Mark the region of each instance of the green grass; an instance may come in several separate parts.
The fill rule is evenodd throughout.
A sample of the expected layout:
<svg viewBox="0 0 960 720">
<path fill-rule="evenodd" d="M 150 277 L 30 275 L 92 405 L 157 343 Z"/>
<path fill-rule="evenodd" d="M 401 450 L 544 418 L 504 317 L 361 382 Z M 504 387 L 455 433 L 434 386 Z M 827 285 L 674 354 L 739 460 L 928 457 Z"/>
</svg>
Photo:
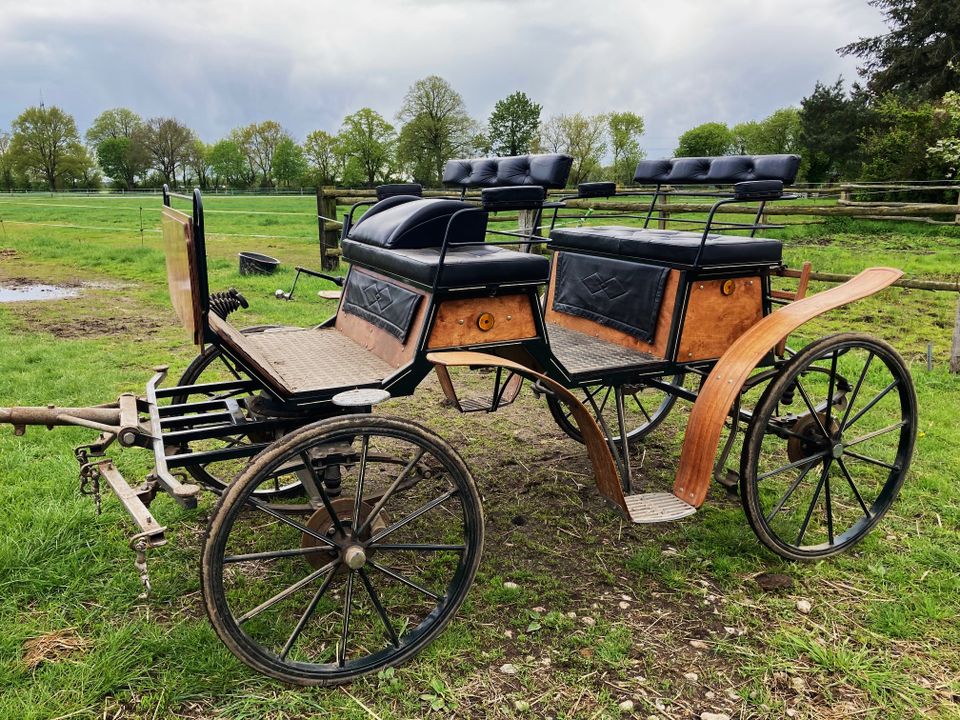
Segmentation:
<svg viewBox="0 0 960 720">
<path fill-rule="evenodd" d="M 79 495 L 72 446 L 91 439 L 84 430 L 31 428 L 25 437 L 0 433 L 0 718 L 200 718 L 619 717 L 618 702 L 633 699 L 638 717 L 687 718 L 712 710 L 745 717 L 781 717 L 790 708 L 800 717 L 958 717 L 960 685 L 960 434 L 956 422 L 960 380 L 946 369 L 956 295 L 893 289 L 807 325 L 790 343 L 798 347 L 824 334 L 853 328 L 893 341 L 913 369 L 922 415 L 914 465 L 899 501 L 878 529 L 851 553 L 826 563 L 790 565 L 764 550 L 749 531 L 737 499 L 714 487 L 705 507 L 687 522 L 646 528 L 625 524 L 598 499 L 584 451 L 554 429 L 543 403 L 525 391 L 517 404 L 494 415 L 460 416 L 441 406 L 439 389 L 429 381 L 414 398 L 392 401 L 386 412 L 419 419 L 453 442 L 471 467 L 485 499 L 487 541 L 484 561 L 466 605 L 449 629 L 412 663 L 339 689 L 291 689 L 252 674 L 227 652 L 208 625 L 199 599 L 198 545 L 212 500 L 189 512 L 160 496 L 152 507 L 172 541 L 150 557 L 154 596 L 143 601 L 127 542 L 132 527 L 115 498 L 105 494 L 103 515 L 96 517 L 91 499 Z M 56 197 L 0 195 L 0 251 L 0 278 L 37 278 L 52 282 L 98 283 L 70 301 L 0 305 L 0 400 L 4 404 L 93 404 L 142 388 L 156 364 L 170 364 L 174 379 L 194 354 L 169 305 L 158 233 L 138 231 L 141 205 L 146 231 L 159 227 L 159 198 Z M 252 302 L 236 322 L 311 324 L 327 318 L 334 305 L 316 296 L 330 284 L 305 278 L 293 303 L 276 301 L 272 291 L 291 284 L 294 264 L 317 266 L 315 207 L 312 197 L 206 198 L 211 289 L 238 287 Z M 780 230 L 791 266 L 809 258 L 817 270 L 852 273 L 875 263 L 902 267 L 913 278 L 955 278 L 960 270 L 960 235 L 955 228 L 835 220 Z M 645 445 L 640 477 L 652 488 L 670 487 L 688 408 L 680 406 Z M 24 644 L 32 638 L 66 630 L 83 642 L 77 651 L 28 668 Z M 245 249 L 267 252 L 284 262 L 279 274 L 269 278 L 239 277 L 235 253 Z M 150 469 L 148 454 L 129 451 L 113 454 L 128 479 L 140 478 Z M 763 572 L 789 575 L 792 589 L 764 594 L 753 578 Z M 814 603 L 809 616 L 795 611 L 801 597 Z M 111 229 L 91 230 L 46 227 L 52 223 Z M 934 369 L 925 369 L 927 343 L 933 347 Z M 516 676 L 498 672 L 506 661 L 518 667 Z M 236 211 L 295 213 L 273 216 Z"/>
</svg>

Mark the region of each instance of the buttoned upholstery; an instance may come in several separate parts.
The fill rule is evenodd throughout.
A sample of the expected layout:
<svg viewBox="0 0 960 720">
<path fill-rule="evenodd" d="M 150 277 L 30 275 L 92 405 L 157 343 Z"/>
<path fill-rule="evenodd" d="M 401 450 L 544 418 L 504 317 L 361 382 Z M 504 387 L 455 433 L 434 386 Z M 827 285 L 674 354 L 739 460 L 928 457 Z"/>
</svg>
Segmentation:
<svg viewBox="0 0 960 720">
<path fill-rule="evenodd" d="M 573 161 L 570 155 L 555 153 L 489 158 L 449 160 L 444 169 L 442 180 L 444 186 L 466 188 L 482 188 L 527 185 L 538 185 L 546 189 L 562 189 L 566 184 Z"/>
<path fill-rule="evenodd" d="M 712 157 L 693 157 L 656 160 L 643 160 L 638 163 L 634 178 L 638 184 L 667 184 L 671 185 L 700 184 L 728 185 L 744 181 L 765 180 L 779 180 L 788 185 L 794 182 L 800 163 L 800 157 L 792 154 L 754 156 L 738 155 Z"/>
</svg>

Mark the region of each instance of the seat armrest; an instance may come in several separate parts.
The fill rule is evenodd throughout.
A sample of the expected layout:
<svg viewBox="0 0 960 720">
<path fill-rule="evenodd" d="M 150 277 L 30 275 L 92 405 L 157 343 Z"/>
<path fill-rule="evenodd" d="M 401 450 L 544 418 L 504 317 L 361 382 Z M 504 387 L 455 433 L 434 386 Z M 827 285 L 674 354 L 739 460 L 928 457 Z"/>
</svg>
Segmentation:
<svg viewBox="0 0 960 720">
<path fill-rule="evenodd" d="M 779 180 L 758 180 L 756 181 L 745 181 L 734 184 L 733 189 L 735 198 L 739 200 L 766 200 L 779 199 L 783 194 L 783 182 Z"/>
<path fill-rule="evenodd" d="M 423 193 L 422 185 L 417 183 L 396 183 L 392 184 L 384 184 L 376 187 L 376 195 L 378 200 L 399 195 L 407 195 L 411 196 L 422 197 Z"/>
<path fill-rule="evenodd" d="M 524 185 L 489 188 L 482 189 L 481 200 L 483 208 L 490 211 L 521 209 L 535 209 L 541 207 L 546 197 L 546 192 L 543 187 L 536 185 Z"/>
<path fill-rule="evenodd" d="M 607 197 L 615 195 L 617 191 L 616 183 L 612 182 L 590 182 L 578 184 L 577 189 L 579 198 Z"/>
</svg>

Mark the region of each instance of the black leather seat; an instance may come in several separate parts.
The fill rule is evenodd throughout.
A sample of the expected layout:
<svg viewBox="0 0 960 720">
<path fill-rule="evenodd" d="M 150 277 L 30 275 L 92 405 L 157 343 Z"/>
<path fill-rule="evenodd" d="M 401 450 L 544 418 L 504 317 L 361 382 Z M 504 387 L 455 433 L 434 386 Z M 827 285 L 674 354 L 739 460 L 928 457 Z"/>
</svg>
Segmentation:
<svg viewBox="0 0 960 720">
<path fill-rule="evenodd" d="M 685 231 L 646 229 L 623 226 L 589 227 L 555 229 L 551 235 L 551 246 L 561 250 L 565 248 L 669 264 L 690 265 L 694 263 L 701 244 L 702 233 Z M 701 266 L 708 267 L 760 264 L 779 264 L 782 256 L 782 244 L 779 240 L 710 234 L 707 239 L 701 259 Z"/>
<path fill-rule="evenodd" d="M 440 285 L 462 287 L 508 283 L 546 283 L 549 273 L 549 261 L 543 256 L 515 251 L 492 245 L 477 245 L 465 246 L 450 245 L 444 259 Z M 432 286 L 435 281 L 440 259 L 440 247 L 392 249 L 346 239 L 341 246 L 344 259 L 425 286 Z"/>
</svg>

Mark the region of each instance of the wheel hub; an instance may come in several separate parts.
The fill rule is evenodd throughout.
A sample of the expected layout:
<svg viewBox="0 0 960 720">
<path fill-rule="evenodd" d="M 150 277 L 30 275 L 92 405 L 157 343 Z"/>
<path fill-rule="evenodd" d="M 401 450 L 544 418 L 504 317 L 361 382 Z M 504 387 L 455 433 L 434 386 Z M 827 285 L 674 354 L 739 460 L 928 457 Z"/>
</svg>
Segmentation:
<svg viewBox="0 0 960 720">
<path fill-rule="evenodd" d="M 792 462 L 797 462 L 829 447 L 832 453 L 836 453 L 839 446 L 842 455 L 842 444 L 834 441 L 840 429 L 835 418 L 831 418 L 829 430 L 832 438 L 824 438 L 820 426 L 826 422 L 825 412 L 818 413 L 820 423 L 813 415 L 807 414 L 798 419 L 790 429 L 793 434 L 789 438 L 787 444 L 788 459 Z"/>
<path fill-rule="evenodd" d="M 343 497 L 332 501 L 331 506 L 339 519 L 345 535 L 339 532 L 333 519 L 324 507 L 316 510 L 306 523 L 306 527 L 334 542 L 337 547 L 329 547 L 312 535 L 305 533 L 301 534 L 301 547 L 305 549 L 314 547 L 318 550 L 304 556 L 308 563 L 315 568 L 319 568 L 339 558 L 352 570 L 356 570 L 364 566 L 372 554 L 371 550 L 362 548 L 360 542 L 367 540 L 374 534 L 387 527 L 389 521 L 385 512 L 381 511 L 373 522 L 364 531 L 360 537 L 356 535 L 352 520 L 355 506 L 352 498 Z M 358 525 L 363 526 L 373 508 L 373 504 L 363 502 Z"/>
</svg>

